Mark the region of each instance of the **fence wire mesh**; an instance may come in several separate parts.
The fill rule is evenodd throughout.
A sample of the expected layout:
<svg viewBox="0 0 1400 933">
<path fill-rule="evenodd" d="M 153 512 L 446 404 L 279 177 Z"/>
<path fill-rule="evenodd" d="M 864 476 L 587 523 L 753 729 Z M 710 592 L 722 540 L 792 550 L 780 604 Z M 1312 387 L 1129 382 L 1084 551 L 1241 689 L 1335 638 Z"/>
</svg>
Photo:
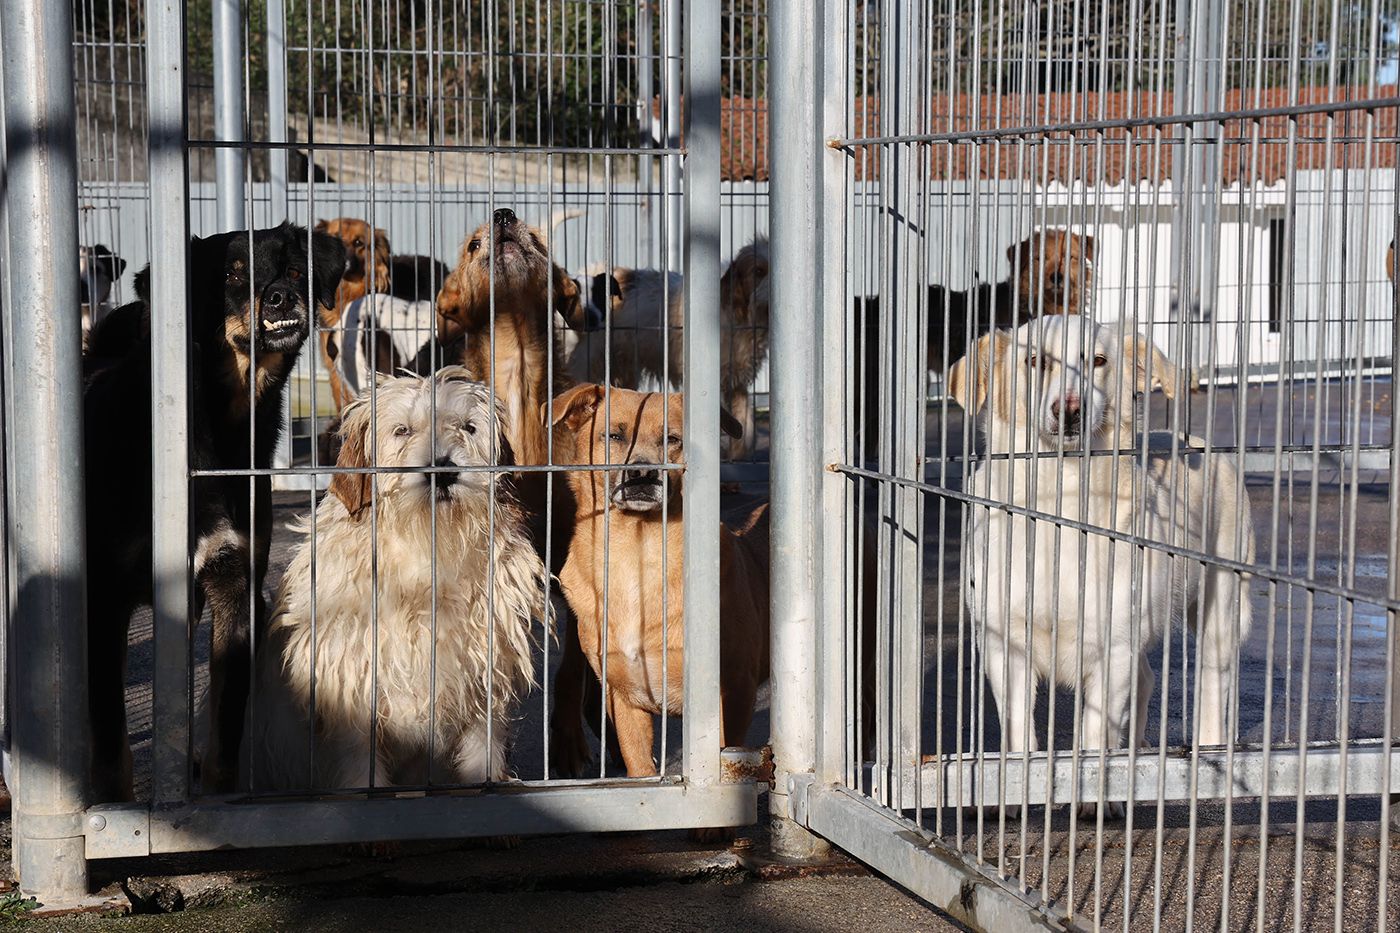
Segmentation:
<svg viewBox="0 0 1400 933">
<path fill-rule="evenodd" d="M 846 400 L 844 447 L 847 659 L 845 783 L 965 854 L 969 865 L 1084 928 L 1340 929 L 1357 921 L 1393 929 L 1399 915 L 1390 871 L 1396 545 L 1394 415 L 1397 9 L 1390 3 L 833 3 L 824 10 L 840 46 L 821 53 L 848 68 L 841 125 L 827 128 L 843 195 L 836 232 L 849 265 L 845 294 L 825 300 L 842 317 L 847 365 L 833 390 Z"/>
</svg>

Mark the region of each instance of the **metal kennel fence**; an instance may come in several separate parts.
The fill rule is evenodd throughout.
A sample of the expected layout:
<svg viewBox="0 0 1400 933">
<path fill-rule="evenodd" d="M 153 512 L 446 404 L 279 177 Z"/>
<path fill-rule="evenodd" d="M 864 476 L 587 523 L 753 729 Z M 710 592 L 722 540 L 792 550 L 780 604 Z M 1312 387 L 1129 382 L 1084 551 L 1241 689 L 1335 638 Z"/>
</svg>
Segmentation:
<svg viewBox="0 0 1400 933">
<path fill-rule="evenodd" d="M 45 3 L 15 0 L 4 16 L 5 160 L 3 272 L 7 555 L 14 558 L 11 638 L 6 639 L 16 870 L 24 890 L 54 904 L 86 893 L 87 860 L 171 852 L 310 843 L 744 825 L 756 816 L 750 752 L 721 749 L 719 678 L 719 449 L 720 281 L 725 259 L 766 228 L 765 186 L 724 166 L 753 164 L 755 106 L 727 98 L 764 94 L 764 18 L 760 6 L 591 0 L 485 4 L 247 2 Z M 192 366 L 188 237 L 354 214 L 389 233 L 396 251 L 453 263 L 470 229 L 508 206 L 547 231 L 551 258 L 574 274 L 623 264 L 684 273 L 685 483 L 683 725 L 661 716 L 658 778 L 628 778 L 604 762 L 605 731 L 594 778 L 559 778 L 548 765 L 549 684 L 562 649 L 542 628 L 558 596 L 539 594 L 537 680 L 516 739 L 515 779 L 476 788 L 450 784 L 321 788 L 305 793 L 211 795 L 200 783 L 200 696 L 208 682 L 208 620 L 197 618 L 191 484 L 220 477 L 253 487 L 262 478 L 277 481 L 267 599 L 273 600 L 291 536 L 284 519 L 316 510 L 317 492 L 337 470 L 314 443 L 332 421 L 314 332 L 290 384 L 283 445 L 271 467 L 211 469 L 192 462 Z M 128 261 L 109 296 L 112 309 L 137 295 L 133 274 L 149 260 L 152 416 L 154 603 L 133 619 L 126 698 L 136 762 L 136 802 L 91 799 L 86 669 L 115 660 L 86 649 L 81 329 L 76 288 L 77 248 L 104 244 Z M 741 140 L 721 126 L 751 122 Z"/>
<path fill-rule="evenodd" d="M 772 837 L 779 853 L 809 857 L 831 842 L 976 928 L 1303 929 L 1400 923 L 1391 872 L 1400 522 L 1393 389 L 1396 294 L 1386 250 L 1396 231 L 1398 6 L 1388 0 L 957 3 L 857 0 L 720 4 L 561 0 L 459 6 L 426 2 L 52 4 L 11 0 L 1 21 L 5 125 L 0 304 L 3 308 L 8 684 L 16 868 L 24 891 L 62 902 L 85 892 L 87 860 L 228 847 L 741 824 L 755 817 L 755 785 L 727 780 L 719 711 L 719 457 L 720 277 L 727 259 L 758 233 L 771 232 L 772 645 Z M 686 273 L 685 725 L 662 726 L 660 778 L 557 779 L 546 764 L 552 642 L 537 658 L 533 772 L 487 786 L 347 787 L 286 795 L 201 793 L 194 769 L 208 630 L 192 611 L 189 431 L 188 235 L 353 214 L 389 232 L 395 250 L 452 263 L 465 232 L 506 205 L 552 232 L 551 255 L 573 273 L 624 263 Z M 1219 457 L 1253 507 L 1254 556 L 1214 554 L 980 488 L 976 477 L 1019 456 L 988 451 L 949 388 L 948 369 L 987 327 L 1037 315 L 1069 279 L 1084 287 L 1083 320 L 1132 325 L 1157 345 L 1179 392 L 1138 399 L 1126 472 Z M 1072 564 L 1103 540 L 1131 550 L 1127 585 L 1140 594 L 1142 567 L 1165 556 L 1242 581 L 1254 628 L 1232 646 L 1228 744 L 1197 743 L 1201 643 L 1179 624 L 1146 652 L 1134 687 L 1154 686 L 1143 725 L 1122 749 L 1096 747 L 1079 728 L 1088 689 L 1047 690 L 1029 718 L 1044 750 L 1010 751 L 989 687 L 989 621 L 1017 634 L 969 594 L 975 565 L 1032 571 L 1034 552 L 976 556 L 967 544 L 975 517 L 1024 521 L 1034 546 Z M 134 624 L 127 708 L 150 713 L 136 730 L 138 803 L 89 799 L 86 667 L 110 661 L 86 650 L 80 332 L 75 247 L 103 243 L 128 260 L 111 302 L 133 298 L 135 270 L 153 258 L 155 609 Z M 293 534 L 283 519 L 315 509 L 317 487 L 335 472 L 313 443 L 332 417 L 314 336 L 292 383 L 283 448 L 271 468 L 231 471 L 279 481 L 269 598 Z M 1072 447 L 1053 453 L 1058 471 L 1098 459 Z M 1090 625 L 1082 611 L 1055 621 L 1083 641 Z M 1048 243 L 1073 243 L 1053 269 Z"/>
<path fill-rule="evenodd" d="M 774 612 L 774 810 L 794 852 L 828 840 L 977 929 L 1393 929 L 1400 920 L 1393 873 L 1398 519 L 1393 377 L 1397 127 L 1396 5 L 1385 2 L 882 3 L 834 0 L 771 7 L 772 179 L 775 577 L 793 581 L 793 597 Z M 1018 435 L 1051 392 L 1052 364 L 1036 356 L 1037 315 L 1057 311 L 1150 336 L 1177 384 L 1172 399 L 1144 384 L 1133 396 L 1132 443 L 1106 461 L 1077 440 L 1037 452 L 988 446 L 943 374 L 989 330 L 1023 328 L 966 360 Z M 1211 457 L 1251 503 L 1256 551 L 1190 548 L 1092 511 L 1094 489 L 1055 485 L 1120 459 L 1133 484 L 1120 508 L 1141 518 L 1152 472 Z M 1201 642 L 1179 621 L 1160 643 L 1148 633 L 1143 566 L 1168 558 L 1239 583 L 1252 612 L 1253 632 L 1229 643 L 1237 667 L 1225 699 L 1231 725 L 1223 745 L 1199 743 Z M 1082 718 L 1109 695 L 1079 679 L 1092 665 L 1137 669 L 1127 696 L 1152 693 L 1118 748 L 1088 734 Z M 1115 583 L 1085 556 L 1100 547 L 1131 555 L 1117 570 L 1133 611 L 1105 619 L 1054 607 Z M 1030 696 L 1029 742 L 1000 728 L 996 680 Z M 1082 644 L 1122 625 L 1131 642 L 1087 659 Z M 1062 688 L 1042 688 L 1057 638 L 1068 638 Z M 1047 245 L 1058 231 L 1095 239 L 1093 250 L 1057 254 Z M 990 547 L 974 531 L 997 521 L 1026 535 Z M 991 483 L 1018 468 L 1059 493 Z M 1087 284 L 1084 304 L 1066 307 L 1067 279 Z M 1188 495 L 1181 471 L 1169 496 Z"/>
</svg>

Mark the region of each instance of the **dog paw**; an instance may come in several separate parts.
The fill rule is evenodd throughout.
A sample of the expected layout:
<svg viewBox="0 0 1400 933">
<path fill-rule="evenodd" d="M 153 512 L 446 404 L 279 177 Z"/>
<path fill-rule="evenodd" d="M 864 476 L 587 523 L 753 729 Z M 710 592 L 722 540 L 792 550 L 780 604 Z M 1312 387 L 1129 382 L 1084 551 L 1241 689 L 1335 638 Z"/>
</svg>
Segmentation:
<svg viewBox="0 0 1400 933">
<path fill-rule="evenodd" d="M 1126 815 L 1125 803 L 1117 801 L 1111 801 L 1104 804 L 1104 817 L 1106 821 L 1114 821 L 1123 820 Z M 1096 821 L 1098 804 L 1093 802 L 1079 804 L 1077 811 L 1078 818 L 1082 821 Z"/>
</svg>

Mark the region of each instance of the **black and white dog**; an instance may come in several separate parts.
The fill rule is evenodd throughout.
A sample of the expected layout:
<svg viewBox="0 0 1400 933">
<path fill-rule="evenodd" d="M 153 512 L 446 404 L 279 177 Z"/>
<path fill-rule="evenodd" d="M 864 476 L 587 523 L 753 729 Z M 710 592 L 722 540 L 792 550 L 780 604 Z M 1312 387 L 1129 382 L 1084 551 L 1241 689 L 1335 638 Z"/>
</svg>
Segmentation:
<svg viewBox="0 0 1400 933">
<path fill-rule="evenodd" d="M 345 249 L 337 238 L 317 233 L 309 243 L 305 229 L 287 224 L 275 228 L 227 233 L 191 241 L 189 257 L 191 351 L 188 426 L 191 470 L 269 468 L 280 433 L 285 384 L 311 328 L 312 301 L 329 307 L 345 266 Z M 84 365 L 90 708 L 93 733 L 92 780 L 97 802 L 132 799 L 132 761 L 126 726 L 124 695 L 128 626 L 133 610 L 152 601 L 152 516 L 162 505 L 152 497 L 151 347 L 146 269 L 137 280 L 139 300 L 114 311 L 93 329 Z M 201 766 L 204 792 L 232 790 L 250 678 L 249 635 L 265 616 L 262 591 L 271 534 L 271 494 L 269 477 L 215 476 L 192 479 L 189 489 L 196 619 L 207 602 L 212 612 L 208 746 Z M 250 515 L 250 483 L 255 504 Z"/>
</svg>

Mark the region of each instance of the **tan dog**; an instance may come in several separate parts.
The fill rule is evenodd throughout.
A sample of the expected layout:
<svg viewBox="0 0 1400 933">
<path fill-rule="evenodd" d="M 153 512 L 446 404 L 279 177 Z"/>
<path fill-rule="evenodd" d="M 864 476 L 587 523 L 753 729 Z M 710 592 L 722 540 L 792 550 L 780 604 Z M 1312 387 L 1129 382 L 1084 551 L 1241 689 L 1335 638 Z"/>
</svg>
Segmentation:
<svg viewBox="0 0 1400 933">
<path fill-rule="evenodd" d="M 318 222 L 315 230 L 339 238 L 346 247 L 347 263 L 333 308 L 322 312 L 319 340 L 336 410 L 342 409 L 354 396 L 343 386 L 335 364 L 340 349 L 335 341 L 335 333 L 345 307 L 351 302 L 363 297 L 371 291 L 389 293 L 391 286 L 391 254 L 387 234 L 360 219 L 341 217 Z"/>
<path fill-rule="evenodd" d="M 578 644 L 600 680 L 606 653 L 606 705 L 629 777 L 657 774 L 653 758 L 654 714 L 684 714 L 683 509 L 680 472 L 658 469 L 657 464 L 682 462 L 682 395 L 612 389 L 606 403 L 604 387 L 586 383 L 562 394 L 551 404 L 556 463 L 585 465 L 616 463 L 619 469 L 569 472 L 576 507 L 574 537 L 559 580 L 577 620 Z M 769 674 L 769 523 L 767 504 L 759 506 L 737 531 L 720 523 L 720 695 L 724 744 L 742 744 L 752 718 L 757 690 Z M 582 740 L 580 679 L 566 674 L 567 654 L 557 680 L 555 729 L 569 732 L 552 738 L 551 747 L 577 751 Z M 732 437 L 741 427 L 725 413 L 721 423 Z M 607 645 L 602 642 L 605 599 L 607 607 Z M 558 762 L 563 771 L 583 762 Z"/>
<path fill-rule="evenodd" d="M 457 263 L 437 297 L 437 332 L 445 362 L 462 362 L 475 379 L 492 386 L 505 411 L 508 437 L 518 465 L 538 465 L 547 462 L 548 447 L 545 425 L 540 415 L 554 392 L 570 385 L 559 346 L 555 346 L 551 387 L 549 334 L 554 308 L 573 326 L 583 326 L 578 284 L 550 260 L 543 233 L 520 220 L 511 208 L 496 209 L 492 221 L 477 228 L 464 240 Z"/>
</svg>

